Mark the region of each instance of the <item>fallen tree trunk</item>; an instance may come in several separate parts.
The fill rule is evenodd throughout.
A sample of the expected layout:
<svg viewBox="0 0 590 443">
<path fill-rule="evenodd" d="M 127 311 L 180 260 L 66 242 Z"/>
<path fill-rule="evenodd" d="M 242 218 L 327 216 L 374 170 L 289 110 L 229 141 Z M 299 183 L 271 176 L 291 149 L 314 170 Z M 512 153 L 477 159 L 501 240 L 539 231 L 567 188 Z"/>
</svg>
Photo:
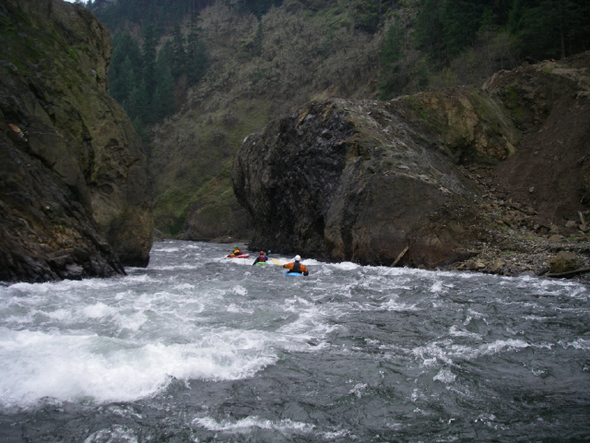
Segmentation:
<svg viewBox="0 0 590 443">
<path fill-rule="evenodd" d="M 564 272 L 556 273 L 551 273 L 545 274 L 545 276 L 555 278 L 567 277 L 583 273 L 590 272 L 590 267 L 586 267 L 588 268 L 581 268 L 576 270 Z"/>
</svg>

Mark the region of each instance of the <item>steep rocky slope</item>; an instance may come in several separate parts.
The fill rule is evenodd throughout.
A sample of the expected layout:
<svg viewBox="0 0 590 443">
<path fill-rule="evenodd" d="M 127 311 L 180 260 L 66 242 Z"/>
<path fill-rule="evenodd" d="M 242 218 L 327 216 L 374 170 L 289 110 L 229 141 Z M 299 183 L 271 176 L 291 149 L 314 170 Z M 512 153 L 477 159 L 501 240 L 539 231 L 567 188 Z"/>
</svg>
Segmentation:
<svg viewBox="0 0 590 443">
<path fill-rule="evenodd" d="M 271 117 L 282 115 L 316 97 L 370 97 L 376 90 L 375 74 L 381 33 L 372 36 L 354 30 L 350 17 L 354 12 L 354 2 L 321 2 L 321 7 L 311 9 L 302 2 L 288 0 L 280 7 L 271 9 L 259 19 L 252 14 L 247 14 L 223 1 L 218 1 L 203 10 L 199 17 L 199 26 L 211 57 L 211 64 L 207 76 L 182 99 L 177 114 L 151 129 L 150 163 L 154 184 L 155 207 L 154 214 L 156 226 L 166 235 L 195 240 L 223 240 L 230 236 L 240 239 L 248 238 L 250 234 L 247 215 L 233 195 L 230 173 L 233 156 L 244 138 L 253 132 L 261 130 Z"/>
<path fill-rule="evenodd" d="M 242 144 L 233 166 L 234 191 L 255 222 L 256 231 L 251 242 L 252 249 L 266 248 L 322 257 L 328 259 L 428 267 L 453 267 L 508 274 L 530 271 L 538 274 L 547 271 L 552 254 L 564 249 L 577 253 L 577 267 L 588 263 L 587 220 L 589 213 L 589 84 L 590 53 L 561 62 L 546 62 L 496 74 L 481 90 L 473 88 L 450 89 L 401 97 L 390 102 L 335 100 L 308 104 L 292 115 L 272 122 L 262 134 L 252 135 Z"/>
<path fill-rule="evenodd" d="M 0 244 L 0 280 L 40 281 L 58 278 L 79 278 L 85 276 L 106 276 L 124 272 L 123 265 L 147 265 L 153 235 L 153 227 L 146 159 L 141 149 L 141 143 L 125 113 L 107 94 L 106 76 L 111 49 L 108 31 L 83 7 L 58 0 L 5 0 L 0 5 L 0 154 L 2 158 L 0 180 L 1 229 Z"/>
</svg>

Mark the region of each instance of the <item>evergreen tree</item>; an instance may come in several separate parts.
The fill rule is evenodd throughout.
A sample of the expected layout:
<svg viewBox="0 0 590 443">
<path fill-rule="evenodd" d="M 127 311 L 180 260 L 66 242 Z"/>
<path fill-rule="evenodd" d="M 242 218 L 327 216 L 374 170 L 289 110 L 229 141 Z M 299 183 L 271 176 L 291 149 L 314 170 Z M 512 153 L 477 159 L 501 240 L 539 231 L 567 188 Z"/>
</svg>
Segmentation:
<svg viewBox="0 0 590 443">
<path fill-rule="evenodd" d="M 129 57 L 125 57 L 124 61 L 119 65 L 117 70 L 112 69 L 109 73 L 110 77 L 110 95 L 121 104 L 127 101 L 130 93 L 134 86 L 137 80 L 133 66 Z"/>
<path fill-rule="evenodd" d="M 261 21 L 259 21 L 257 25 L 256 31 L 254 37 L 252 47 L 252 53 L 255 57 L 260 55 L 262 51 L 262 47 L 264 36 L 263 26 Z"/>
<path fill-rule="evenodd" d="M 113 38 L 113 50 L 109 72 L 110 95 L 114 98 L 128 110 L 125 106 L 129 99 L 130 94 L 137 82 L 141 82 L 142 64 L 142 58 L 137 41 L 126 32 L 117 34 Z"/>
<path fill-rule="evenodd" d="M 473 46 L 480 35 L 483 25 L 488 32 L 493 28 L 498 29 L 505 24 L 508 18 L 511 1 L 516 3 L 527 0 L 421 0 L 420 9 L 415 22 L 415 34 L 417 46 L 427 54 L 437 70 L 441 69 L 466 49 Z"/>
<path fill-rule="evenodd" d="M 154 93 L 156 86 L 156 82 L 155 67 L 157 51 L 156 52 L 156 47 L 158 40 L 156 34 L 155 26 L 151 24 L 146 27 L 144 34 L 143 53 L 143 78 L 147 92 L 150 96 Z"/>
<path fill-rule="evenodd" d="M 182 34 L 180 26 L 177 22 L 174 27 L 172 40 L 171 45 L 172 61 L 172 73 L 174 77 L 178 77 L 186 72 L 187 56 L 185 48 L 184 36 Z"/>
<path fill-rule="evenodd" d="M 529 0 L 524 7 L 521 1 L 516 1 L 512 20 L 519 16 L 518 29 L 525 52 L 537 58 L 544 58 L 549 57 L 562 58 L 586 49 L 590 46 L 590 3 L 586 0 Z"/>
<path fill-rule="evenodd" d="M 199 82 L 206 72 L 210 62 L 208 51 L 200 35 L 201 30 L 198 25 L 198 14 L 193 14 L 190 24 L 189 34 L 187 40 L 187 61 L 186 65 L 189 84 L 193 85 Z"/>
<path fill-rule="evenodd" d="M 172 64 L 173 56 L 169 46 L 163 48 L 158 55 L 155 71 L 156 75 L 156 86 L 152 100 L 152 113 L 151 118 L 152 122 L 160 121 L 174 112 L 175 108 L 175 102 L 174 98 L 175 84 L 172 74 Z"/>
<path fill-rule="evenodd" d="M 404 32 L 398 22 L 394 21 L 390 26 L 387 32 L 381 51 L 381 61 L 380 82 L 381 97 L 385 99 L 389 98 L 393 95 L 398 94 L 402 92 L 405 84 L 405 80 L 402 76 L 400 62 L 403 56 L 403 46 Z"/>
<path fill-rule="evenodd" d="M 259 19 L 273 6 L 279 6 L 282 4 L 282 0 L 238 0 L 237 3 L 239 10 L 252 13 Z"/>
<path fill-rule="evenodd" d="M 442 10 L 441 5 L 443 0 L 422 0 L 419 12 L 416 18 L 415 27 L 415 37 L 418 48 L 424 51 L 434 63 L 439 68 L 443 66 L 446 60 L 443 36 L 443 25 L 441 20 Z"/>
<path fill-rule="evenodd" d="M 482 14 L 481 2 L 455 0 L 443 2 L 441 12 L 441 19 L 443 42 L 446 60 L 448 60 L 456 56 L 467 47 L 473 44 L 477 32 L 480 26 L 480 22 Z"/>
<path fill-rule="evenodd" d="M 129 100 L 123 105 L 132 121 L 136 121 L 144 125 L 150 123 L 151 117 L 151 103 L 150 96 L 147 90 L 147 88 L 144 82 L 140 82 L 139 84 L 136 84 L 129 95 Z"/>
</svg>

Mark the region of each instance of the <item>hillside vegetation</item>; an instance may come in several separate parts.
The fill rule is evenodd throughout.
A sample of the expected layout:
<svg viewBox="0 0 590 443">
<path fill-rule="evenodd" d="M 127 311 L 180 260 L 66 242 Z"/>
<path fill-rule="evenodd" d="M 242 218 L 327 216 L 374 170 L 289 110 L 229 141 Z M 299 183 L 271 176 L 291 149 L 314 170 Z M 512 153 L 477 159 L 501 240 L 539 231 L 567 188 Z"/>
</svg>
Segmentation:
<svg viewBox="0 0 590 443">
<path fill-rule="evenodd" d="M 126 0 L 110 3 L 98 0 L 88 5 L 112 31 L 114 50 L 110 73 L 111 94 L 121 102 L 147 143 L 154 185 L 156 226 L 165 235 L 192 239 L 247 238 L 247 215 L 234 198 L 228 168 L 239 145 L 246 135 L 262 129 L 270 119 L 280 116 L 310 100 L 335 97 L 388 99 L 433 88 L 477 84 L 501 69 L 510 69 L 526 61 L 563 57 L 587 49 L 590 44 L 590 6 L 586 0 L 406 0 L 394 1 L 372 0 L 179 0 L 166 2 Z"/>
</svg>

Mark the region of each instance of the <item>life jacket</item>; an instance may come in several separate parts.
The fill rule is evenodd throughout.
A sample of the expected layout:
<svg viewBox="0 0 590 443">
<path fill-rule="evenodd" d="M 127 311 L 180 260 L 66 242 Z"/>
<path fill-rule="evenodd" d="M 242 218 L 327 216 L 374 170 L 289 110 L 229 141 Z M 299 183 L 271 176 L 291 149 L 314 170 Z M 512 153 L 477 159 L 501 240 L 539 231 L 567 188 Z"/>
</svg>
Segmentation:
<svg viewBox="0 0 590 443">
<path fill-rule="evenodd" d="M 301 273 L 300 268 L 300 263 L 298 262 L 294 262 L 293 266 L 291 270 L 291 272 L 294 272 Z"/>
</svg>

